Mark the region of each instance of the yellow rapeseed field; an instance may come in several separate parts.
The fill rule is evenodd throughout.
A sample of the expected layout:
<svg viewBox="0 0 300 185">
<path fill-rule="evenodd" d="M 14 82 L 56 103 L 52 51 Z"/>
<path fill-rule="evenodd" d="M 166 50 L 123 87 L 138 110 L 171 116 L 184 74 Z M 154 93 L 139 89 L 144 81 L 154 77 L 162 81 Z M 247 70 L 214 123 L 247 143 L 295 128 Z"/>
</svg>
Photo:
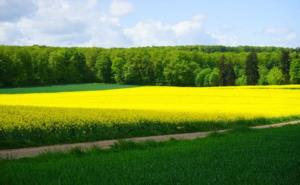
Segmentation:
<svg viewBox="0 0 300 185">
<path fill-rule="evenodd" d="M 236 126 L 243 126 L 267 124 L 283 120 L 300 119 L 300 85 L 293 86 L 219 87 L 207 88 L 185 87 L 157 87 L 149 86 L 93 91 L 17 94 L 0 94 L 0 148 L 27 146 L 87 141 L 154 135 L 232 128 Z"/>
<path fill-rule="evenodd" d="M 217 119 L 221 117 L 231 119 L 237 118 L 270 117 L 282 117 L 287 116 L 300 115 L 300 85 L 291 85 L 287 86 L 264 86 L 224 87 L 209 87 L 205 88 L 187 87 L 169 87 L 147 86 L 131 88 L 97 91 L 85 91 L 71 92 L 49 93 L 15 94 L 0 94 L 0 105 L 19 105 L 30 106 L 53 107 L 78 108 L 90 108 L 110 110 L 140 110 L 144 115 L 148 111 L 171 113 L 188 113 L 205 120 Z"/>
</svg>

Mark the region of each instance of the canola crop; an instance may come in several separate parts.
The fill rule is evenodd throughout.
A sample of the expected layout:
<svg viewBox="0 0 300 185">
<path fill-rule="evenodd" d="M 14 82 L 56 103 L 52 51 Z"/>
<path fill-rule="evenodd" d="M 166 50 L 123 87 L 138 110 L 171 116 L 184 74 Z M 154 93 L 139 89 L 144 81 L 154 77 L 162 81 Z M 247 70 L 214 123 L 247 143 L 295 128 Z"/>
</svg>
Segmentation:
<svg viewBox="0 0 300 185">
<path fill-rule="evenodd" d="M 50 93 L 12 94 L 0 94 L 0 148 L 10 147 L 29 146 L 48 144 L 85 141 L 92 140 L 163 134 L 228 128 L 237 125 L 246 125 L 263 124 L 282 119 L 295 119 L 300 117 L 300 85 L 290 85 L 286 86 L 261 86 L 197 88 L 193 87 L 165 87 L 149 86 L 99 91 L 85 91 Z"/>
</svg>

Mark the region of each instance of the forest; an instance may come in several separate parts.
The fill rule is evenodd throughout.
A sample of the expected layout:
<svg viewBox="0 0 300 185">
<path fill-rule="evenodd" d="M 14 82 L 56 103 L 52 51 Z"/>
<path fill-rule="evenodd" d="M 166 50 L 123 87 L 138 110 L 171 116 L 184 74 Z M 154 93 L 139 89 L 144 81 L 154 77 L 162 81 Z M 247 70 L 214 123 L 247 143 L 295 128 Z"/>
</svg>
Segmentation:
<svg viewBox="0 0 300 185">
<path fill-rule="evenodd" d="M 133 84 L 138 85 L 159 85 L 182 86 L 221 86 L 244 85 L 265 85 L 300 84 L 300 48 L 263 47 L 241 46 L 236 47 L 214 46 L 178 46 L 129 48 L 112 48 L 108 49 L 92 47 L 88 48 L 80 47 L 53 47 L 33 45 L 33 46 L 0 46 L 0 87 L 12 87 L 37 86 L 61 84 L 84 83 L 98 82 L 103 83 Z"/>
</svg>

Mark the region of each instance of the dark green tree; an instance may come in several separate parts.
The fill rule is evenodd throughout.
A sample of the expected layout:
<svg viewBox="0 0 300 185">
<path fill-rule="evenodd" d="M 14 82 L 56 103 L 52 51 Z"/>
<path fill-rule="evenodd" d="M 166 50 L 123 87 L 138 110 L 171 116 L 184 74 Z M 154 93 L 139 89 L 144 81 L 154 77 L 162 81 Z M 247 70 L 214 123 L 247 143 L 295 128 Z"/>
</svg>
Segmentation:
<svg viewBox="0 0 300 185">
<path fill-rule="evenodd" d="M 222 86 L 231 86 L 235 84 L 235 78 L 236 78 L 234 70 L 233 65 L 231 62 L 227 61 L 224 55 L 222 55 L 220 59 L 219 66 L 219 73 L 220 83 L 218 83 Z"/>
<path fill-rule="evenodd" d="M 221 86 L 225 86 L 226 84 L 226 74 L 227 76 L 226 71 L 226 66 L 225 61 L 226 59 L 224 55 L 223 54 L 220 58 L 219 65 L 219 85 Z"/>
<path fill-rule="evenodd" d="M 164 69 L 164 76 L 168 85 L 185 86 L 192 86 L 194 85 L 195 77 L 195 73 L 198 69 L 199 68 L 197 63 L 183 60 L 184 61 L 181 60 L 177 61 L 172 61 L 169 63 L 167 65 Z"/>
<path fill-rule="evenodd" d="M 112 62 L 108 54 L 106 53 L 100 53 L 102 54 L 98 55 L 95 68 L 96 70 L 96 77 L 99 82 L 109 83 L 112 82 L 112 72 L 111 70 L 112 66 Z"/>
<path fill-rule="evenodd" d="M 285 84 L 289 83 L 290 78 L 289 74 L 290 76 L 289 70 L 290 72 L 290 64 L 291 60 L 290 62 L 289 51 L 287 50 L 282 50 L 281 53 L 281 61 L 280 66 L 283 77 L 283 83 Z"/>
<path fill-rule="evenodd" d="M 248 86 L 249 85 L 256 85 L 258 82 L 259 76 L 258 65 L 258 61 L 257 54 L 255 52 L 251 52 L 247 57 L 245 67 L 245 73 Z"/>
<path fill-rule="evenodd" d="M 0 52 L 0 87 L 5 87 L 12 86 L 13 84 L 13 77 L 14 79 L 13 73 L 14 75 L 13 71 L 14 69 L 12 60 L 3 52 Z"/>
<path fill-rule="evenodd" d="M 290 78 L 291 83 L 296 84 L 300 84 L 300 59 L 298 55 L 297 54 L 296 58 L 293 59 L 291 63 L 290 70 L 290 74 L 291 80 Z"/>
<path fill-rule="evenodd" d="M 231 86 L 235 85 L 236 76 L 234 71 L 233 64 L 229 62 L 225 63 L 225 73 L 226 71 L 225 80 L 225 86 Z"/>
<path fill-rule="evenodd" d="M 154 77 L 155 73 L 154 72 L 154 64 L 150 62 L 150 57 L 149 53 L 144 50 L 138 50 L 137 52 L 133 53 L 131 57 L 124 66 L 124 78 L 126 83 L 131 84 L 153 84 L 155 80 Z"/>
</svg>

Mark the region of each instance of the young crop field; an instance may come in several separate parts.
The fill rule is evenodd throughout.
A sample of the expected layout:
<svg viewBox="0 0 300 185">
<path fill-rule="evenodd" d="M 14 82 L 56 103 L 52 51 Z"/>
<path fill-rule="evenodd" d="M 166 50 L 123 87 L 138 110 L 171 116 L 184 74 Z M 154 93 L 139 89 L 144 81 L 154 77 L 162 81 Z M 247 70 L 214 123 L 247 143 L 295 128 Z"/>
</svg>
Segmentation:
<svg viewBox="0 0 300 185">
<path fill-rule="evenodd" d="M 46 154 L 35 158 L 31 158 L 15 160 L 0 160 L 0 184 L 21 185 L 44 184 L 42 185 L 65 184 L 80 185 L 85 184 L 94 185 L 98 184 L 109 185 L 127 185 L 158 184 L 171 185 L 178 184 L 182 185 L 203 184 L 214 184 L 231 185 L 235 184 L 244 185 L 295 185 L 300 184 L 300 141 L 300 125 L 286 127 L 258 130 L 253 131 L 251 130 L 236 131 L 232 133 L 219 134 L 203 139 L 188 141 L 172 141 L 165 143 L 149 143 L 138 145 L 131 143 L 125 143 L 116 146 L 112 149 L 107 151 L 94 149 L 86 153 L 74 150 L 66 154 L 59 153 L 53 154 Z"/>
<path fill-rule="evenodd" d="M 144 86 L 136 87 L 128 86 L 111 88 L 104 84 L 93 84 L 90 89 L 88 85 L 82 86 L 83 91 L 78 84 L 68 87 L 64 92 L 62 87 L 47 87 L 47 91 L 31 88 L 7 89 L 0 91 L 0 148 L 8 148 L 59 143 L 64 143 L 95 140 L 174 133 L 200 131 L 270 123 L 282 120 L 292 120 L 300 117 L 300 85 L 272 86 L 213 87 L 202 88 L 188 87 L 162 87 Z"/>
</svg>

